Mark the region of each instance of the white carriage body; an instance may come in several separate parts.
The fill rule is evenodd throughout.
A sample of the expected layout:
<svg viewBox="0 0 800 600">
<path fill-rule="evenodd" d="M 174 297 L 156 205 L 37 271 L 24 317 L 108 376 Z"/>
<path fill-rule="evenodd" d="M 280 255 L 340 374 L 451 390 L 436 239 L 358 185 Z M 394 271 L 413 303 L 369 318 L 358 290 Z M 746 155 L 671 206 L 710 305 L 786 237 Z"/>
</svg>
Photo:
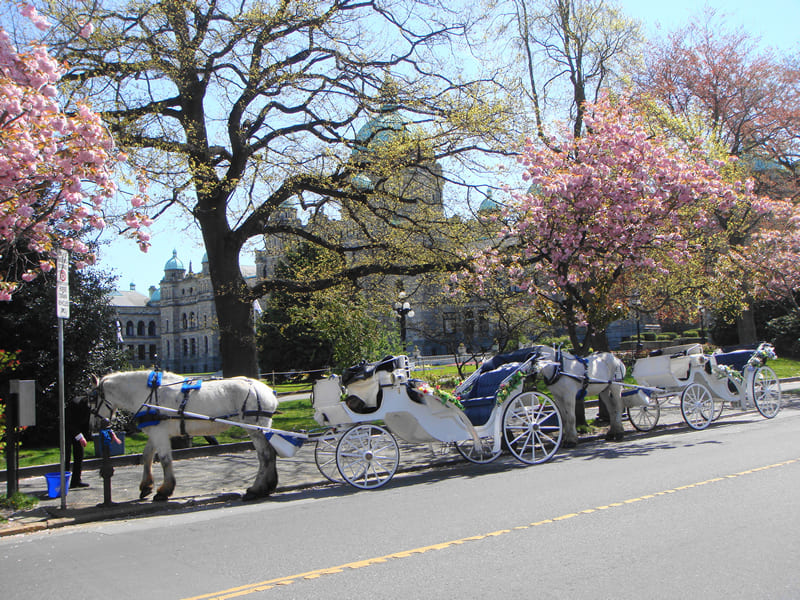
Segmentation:
<svg viewBox="0 0 800 600">
<path fill-rule="evenodd" d="M 407 386 L 410 380 L 407 359 L 403 356 L 403 363 L 390 372 L 378 371 L 366 380 L 354 382 L 345 387 L 337 375 L 316 382 L 313 389 L 314 419 L 322 426 L 337 426 L 352 423 L 382 421 L 400 438 L 411 443 L 453 442 L 495 435 L 499 435 L 499 420 L 495 418 L 496 410 L 486 424 L 475 428 L 460 408 L 430 393 L 419 393 L 417 401 L 410 397 Z M 348 406 L 346 399 L 351 396 L 356 396 L 363 400 L 368 412 L 357 411 Z"/>
<path fill-rule="evenodd" d="M 695 374 L 702 371 L 706 360 L 701 344 L 689 344 L 664 348 L 659 355 L 640 358 L 634 364 L 632 375 L 639 385 L 668 390 L 680 389 L 691 383 Z"/>
<path fill-rule="evenodd" d="M 341 378 L 337 375 L 318 381 L 314 386 L 314 419 L 322 426 L 335 426 L 372 421 L 383 421 L 399 437 L 407 442 L 422 443 L 437 442 L 454 442 L 472 438 L 472 425 L 457 406 L 447 403 L 430 394 L 420 394 L 418 402 L 411 399 L 406 388 L 408 377 L 401 372 L 394 371 L 390 374 L 382 372 L 371 378 L 376 381 L 382 379 L 378 389 L 381 393 L 380 402 L 365 403 L 371 410 L 367 412 L 358 412 L 350 408 L 342 397 L 345 390 L 348 394 L 354 390 L 352 385 L 343 388 Z M 355 389 L 361 391 L 372 388 L 372 384 L 358 382 Z"/>
</svg>

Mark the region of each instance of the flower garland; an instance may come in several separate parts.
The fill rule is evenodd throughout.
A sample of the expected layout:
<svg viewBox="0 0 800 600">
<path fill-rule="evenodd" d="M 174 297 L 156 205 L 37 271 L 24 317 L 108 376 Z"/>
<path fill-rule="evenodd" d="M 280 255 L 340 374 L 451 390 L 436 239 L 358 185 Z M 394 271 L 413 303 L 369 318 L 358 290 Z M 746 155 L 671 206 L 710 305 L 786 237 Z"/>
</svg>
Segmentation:
<svg viewBox="0 0 800 600">
<path fill-rule="evenodd" d="M 777 356 L 772 345 L 768 343 L 761 343 L 747 363 L 749 365 L 756 368 L 764 365 L 769 359 L 773 360 L 777 359 Z"/>
<path fill-rule="evenodd" d="M 743 377 L 742 373 L 728 365 L 714 365 L 713 368 L 714 374 L 720 379 L 731 379 L 739 383 L 743 383 Z"/>
<path fill-rule="evenodd" d="M 443 405 L 450 403 L 462 410 L 465 409 L 459 397 L 442 389 L 438 386 L 434 389 L 431 385 L 425 382 L 417 384 L 416 389 L 420 393 L 437 397 L 441 401 Z"/>
<path fill-rule="evenodd" d="M 525 377 L 525 373 L 521 370 L 517 370 L 506 380 L 501 383 L 496 394 L 496 401 L 497 405 L 502 405 L 508 398 L 512 391 L 517 388 Z"/>
</svg>

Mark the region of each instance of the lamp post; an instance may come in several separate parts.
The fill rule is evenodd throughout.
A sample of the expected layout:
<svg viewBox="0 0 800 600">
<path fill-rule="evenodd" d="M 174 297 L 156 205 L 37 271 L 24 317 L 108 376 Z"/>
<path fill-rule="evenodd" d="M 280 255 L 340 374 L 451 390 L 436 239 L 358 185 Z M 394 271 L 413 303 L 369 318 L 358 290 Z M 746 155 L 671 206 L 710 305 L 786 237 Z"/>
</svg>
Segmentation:
<svg viewBox="0 0 800 600">
<path fill-rule="evenodd" d="M 641 339 L 641 307 L 642 303 L 638 293 L 632 296 L 629 305 L 635 312 L 636 316 L 636 337 L 637 341 L 636 348 L 636 354 L 638 354 L 642 351 L 643 347 Z"/>
<path fill-rule="evenodd" d="M 400 327 L 400 336 L 401 342 L 405 347 L 407 329 L 406 322 L 407 324 L 406 318 L 414 318 L 414 312 L 408 300 L 406 300 L 406 293 L 402 291 L 398 293 L 398 297 L 393 306 L 394 310 L 397 314 Z"/>
<path fill-rule="evenodd" d="M 705 322 L 704 315 L 705 308 L 704 308 L 703 304 L 699 304 L 698 307 L 700 322 L 700 332 L 701 344 L 705 344 L 706 342 Z"/>
</svg>

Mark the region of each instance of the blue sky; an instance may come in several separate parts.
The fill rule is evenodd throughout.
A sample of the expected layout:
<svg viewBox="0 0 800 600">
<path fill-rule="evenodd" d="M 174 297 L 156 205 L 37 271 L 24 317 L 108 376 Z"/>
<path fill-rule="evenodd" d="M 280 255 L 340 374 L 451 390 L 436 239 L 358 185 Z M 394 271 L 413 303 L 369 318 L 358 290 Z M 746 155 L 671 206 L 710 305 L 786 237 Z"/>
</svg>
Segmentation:
<svg viewBox="0 0 800 600">
<path fill-rule="evenodd" d="M 123 238 L 108 236 L 112 244 L 101 249 L 99 260 L 99 267 L 119 276 L 118 288 L 127 290 L 133 282 L 138 290 L 145 294 L 149 286 L 158 284 L 163 275 L 164 264 L 171 258 L 173 248 L 188 269 L 190 260 L 195 272 L 200 271 L 200 262 L 204 252 L 199 232 L 188 215 L 174 216 L 156 222 L 152 228 L 152 246 L 146 254 L 140 252 L 136 244 Z M 763 44 L 773 46 L 784 52 L 800 52 L 800 34 L 797 29 L 800 22 L 800 0 L 712 0 L 706 4 L 726 14 L 728 25 L 735 27 L 741 25 L 752 34 L 761 36 Z M 643 22 L 646 34 L 656 34 L 658 25 L 666 32 L 686 23 L 704 5 L 696 0 L 617 0 L 626 14 Z M 253 264 L 252 253 L 241 257 L 242 264 Z"/>
</svg>

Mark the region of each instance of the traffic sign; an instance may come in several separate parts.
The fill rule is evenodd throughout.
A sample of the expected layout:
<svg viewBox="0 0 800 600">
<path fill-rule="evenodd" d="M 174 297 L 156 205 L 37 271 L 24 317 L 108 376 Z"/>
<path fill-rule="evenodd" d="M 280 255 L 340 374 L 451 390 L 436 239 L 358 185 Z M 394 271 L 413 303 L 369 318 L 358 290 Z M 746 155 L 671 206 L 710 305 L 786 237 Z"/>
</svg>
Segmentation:
<svg viewBox="0 0 800 600">
<path fill-rule="evenodd" d="M 69 306 L 69 253 L 65 250 L 59 250 L 57 257 L 57 318 L 68 319 L 70 315 Z"/>
</svg>

